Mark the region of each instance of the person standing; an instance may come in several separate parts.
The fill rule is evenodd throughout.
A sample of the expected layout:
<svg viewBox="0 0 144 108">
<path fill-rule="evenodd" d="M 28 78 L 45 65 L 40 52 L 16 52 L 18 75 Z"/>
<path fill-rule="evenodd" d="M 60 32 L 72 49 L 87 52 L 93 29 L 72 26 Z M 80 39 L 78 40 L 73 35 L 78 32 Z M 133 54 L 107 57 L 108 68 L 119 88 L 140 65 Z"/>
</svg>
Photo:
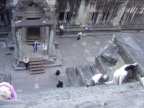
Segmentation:
<svg viewBox="0 0 144 108">
<path fill-rule="evenodd" d="M 47 44 L 45 43 L 43 43 L 43 49 L 44 55 L 46 55 L 47 49 Z"/>
<path fill-rule="evenodd" d="M 77 40 L 81 40 L 80 39 L 82 35 L 82 32 L 78 32 L 78 35 Z"/>
<path fill-rule="evenodd" d="M 58 81 L 58 82 L 56 86 L 58 88 L 63 88 L 63 81 L 59 80 Z"/>
<path fill-rule="evenodd" d="M 61 24 L 59 28 L 60 30 L 59 34 L 60 32 L 60 35 L 63 35 L 64 26 L 62 25 Z"/>
<path fill-rule="evenodd" d="M 38 44 L 39 44 L 37 40 L 33 43 L 34 52 L 37 52 L 38 48 Z"/>
<path fill-rule="evenodd" d="M 23 61 L 27 70 L 29 69 L 29 58 L 28 57 L 24 57 Z"/>
</svg>

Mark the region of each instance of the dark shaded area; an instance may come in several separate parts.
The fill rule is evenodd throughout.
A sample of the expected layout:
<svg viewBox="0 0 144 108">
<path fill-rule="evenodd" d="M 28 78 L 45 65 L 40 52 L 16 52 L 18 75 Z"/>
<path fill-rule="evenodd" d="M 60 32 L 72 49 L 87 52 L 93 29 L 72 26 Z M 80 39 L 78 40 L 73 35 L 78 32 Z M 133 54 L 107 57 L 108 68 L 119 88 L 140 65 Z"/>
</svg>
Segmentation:
<svg viewBox="0 0 144 108">
<path fill-rule="evenodd" d="M 72 16 L 76 17 L 75 16 L 77 15 L 79 7 L 80 7 L 81 1 L 82 0 L 57 0 L 57 4 L 56 2 L 57 5 L 56 6 L 57 10 L 56 8 L 56 13 L 60 13 L 58 12 L 64 13 L 65 11 L 68 7 L 67 8 L 68 4 L 70 6 L 70 10 L 68 16 L 68 18 L 66 19 L 71 20 Z M 64 19 L 62 17 L 64 16 L 62 15 L 61 16 L 60 14 L 59 19 Z"/>
</svg>

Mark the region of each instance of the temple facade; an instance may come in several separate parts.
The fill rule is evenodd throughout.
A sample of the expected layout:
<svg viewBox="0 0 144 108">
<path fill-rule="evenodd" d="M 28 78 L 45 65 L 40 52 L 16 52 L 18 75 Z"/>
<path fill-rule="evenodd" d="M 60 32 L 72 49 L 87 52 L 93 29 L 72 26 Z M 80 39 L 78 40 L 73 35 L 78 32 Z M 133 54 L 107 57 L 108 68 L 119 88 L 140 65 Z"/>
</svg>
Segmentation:
<svg viewBox="0 0 144 108">
<path fill-rule="evenodd" d="M 19 7 L 21 1 L 25 6 L 30 4 L 26 4 L 26 2 L 30 2 L 31 1 L 43 4 L 47 3 L 49 7 L 48 7 L 54 14 L 56 18 L 57 22 L 57 24 L 60 23 L 66 23 L 79 25 L 80 24 L 92 26 L 96 26 L 105 25 L 105 26 L 110 25 L 112 26 L 139 25 L 137 24 L 142 25 L 144 21 L 143 16 L 144 6 L 144 1 L 142 0 L 24 0 L 26 1 L 18 0 L 7 0 L 6 6 L 10 10 L 4 13 L 3 12 L 5 18 L 1 18 L 4 19 L 6 24 L 9 24 L 11 18 L 12 19 L 13 19 L 11 14 L 10 14 L 13 9 L 14 11 L 16 7 Z M 38 12 L 38 7 L 32 6 L 30 7 L 36 10 L 35 11 L 37 10 L 37 14 Z M 26 9 L 21 9 L 24 11 L 28 13 L 30 6 Z M 29 14 L 33 14 L 34 13 L 29 13 Z M 38 6 L 40 5 L 38 4 L 37 4 Z M 45 8 L 47 7 L 42 7 Z M 38 18 L 38 14 L 37 15 Z"/>
<path fill-rule="evenodd" d="M 119 27 L 122 29 L 143 29 L 144 19 L 144 1 L 142 0 L 7 0 L 5 4 L 6 4 L 6 9 L 0 13 L 1 17 L 0 16 L 1 21 L 0 24 L 3 25 L 10 25 L 11 27 L 11 38 L 13 42 L 14 44 L 15 42 L 15 52 L 16 58 L 21 58 L 25 56 L 31 56 L 27 54 L 22 50 L 28 45 L 31 44 L 34 40 L 38 40 L 38 41 L 47 43 L 48 48 L 47 51 L 47 55 L 50 56 L 55 56 L 54 51 L 55 47 L 54 46 L 54 42 L 55 38 L 54 37 L 55 33 L 53 28 L 60 24 L 78 25 L 83 26 L 95 27 L 104 28 L 108 28 L 112 27 L 114 28 Z"/>
<path fill-rule="evenodd" d="M 30 5 L 25 2 L 28 2 L 33 1 L 34 3 L 36 2 L 42 4 L 43 4 L 47 3 L 49 7 L 48 7 L 54 14 L 56 18 L 57 22 L 57 24 L 60 23 L 66 23 L 79 25 L 80 24 L 92 26 L 99 26 L 103 25 L 106 26 L 108 25 L 115 26 L 142 25 L 144 21 L 143 17 L 144 5 L 144 1 L 142 0 L 24 0 L 26 1 L 18 0 L 7 0 L 7 5 L 6 5 L 9 11 L 4 12 L 6 13 L 2 13 L 0 14 L 4 14 L 4 18 L 2 18 L 6 24 L 9 24 L 11 18 L 12 19 L 13 19 L 11 14 L 9 13 L 12 13 L 12 10 L 17 10 L 21 2 L 26 6 L 26 5 Z M 36 11 L 39 12 L 43 10 L 38 9 L 38 7 L 32 6 L 30 7 L 30 6 L 26 9 L 21 9 L 26 12 L 27 10 L 27 16 L 29 9 L 31 8 Z M 31 18 L 33 13 L 28 13 L 31 14 Z M 38 6 L 40 5 L 38 4 L 37 4 Z M 45 8 L 47 7 L 42 7 Z M 37 16 L 38 18 L 38 13 Z"/>
</svg>

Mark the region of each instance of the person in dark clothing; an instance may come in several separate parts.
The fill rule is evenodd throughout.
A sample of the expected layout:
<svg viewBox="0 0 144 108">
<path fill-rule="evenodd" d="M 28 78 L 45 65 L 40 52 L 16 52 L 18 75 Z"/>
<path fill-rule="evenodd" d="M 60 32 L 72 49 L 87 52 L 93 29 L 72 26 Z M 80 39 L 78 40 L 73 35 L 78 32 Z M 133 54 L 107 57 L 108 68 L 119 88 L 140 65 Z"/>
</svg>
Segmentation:
<svg viewBox="0 0 144 108">
<path fill-rule="evenodd" d="M 63 81 L 58 80 L 58 84 L 55 86 L 58 88 L 63 88 Z"/>
<path fill-rule="evenodd" d="M 38 48 L 38 44 L 39 44 L 37 40 L 33 43 L 34 52 L 37 52 Z"/>
<path fill-rule="evenodd" d="M 26 56 L 23 60 L 24 63 L 27 70 L 29 69 L 29 58 L 27 57 Z"/>
<path fill-rule="evenodd" d="M 61 75 L 60 74 L 60 70 L 57 70 L 55 74 L 57 76 Z"/>
<path fill-rule="evenodd" d="M 64 26 L 62 25 L 61 24 L 59 28 L 60 32 L 59 30 L 60 35 L 63 35 Z"/>
<path fill-rule="evenodd" d="M 76 40 L 80 40 L 81 36 L 82 36 L 82 32 L 79 32 Z"/>
</svg>

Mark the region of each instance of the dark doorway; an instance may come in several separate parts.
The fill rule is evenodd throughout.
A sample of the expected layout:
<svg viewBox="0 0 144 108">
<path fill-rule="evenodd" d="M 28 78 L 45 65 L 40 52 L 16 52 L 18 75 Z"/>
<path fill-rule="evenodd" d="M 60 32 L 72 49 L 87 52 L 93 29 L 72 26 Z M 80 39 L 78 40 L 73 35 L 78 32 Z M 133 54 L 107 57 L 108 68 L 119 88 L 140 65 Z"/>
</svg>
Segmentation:
<svg viewBox="0 0 144 108">
<path fill-rule="evenodd" d="M 40 27 L 31 27 L 27 28 L 27 40 L 39 40 L 40 38 Z"/>
<path fill-rule="evenodd" d="M 64 12 L 60 12 L 59 15 L 59 20 L 62 21 L 64 20 Z"/>
</svg>

